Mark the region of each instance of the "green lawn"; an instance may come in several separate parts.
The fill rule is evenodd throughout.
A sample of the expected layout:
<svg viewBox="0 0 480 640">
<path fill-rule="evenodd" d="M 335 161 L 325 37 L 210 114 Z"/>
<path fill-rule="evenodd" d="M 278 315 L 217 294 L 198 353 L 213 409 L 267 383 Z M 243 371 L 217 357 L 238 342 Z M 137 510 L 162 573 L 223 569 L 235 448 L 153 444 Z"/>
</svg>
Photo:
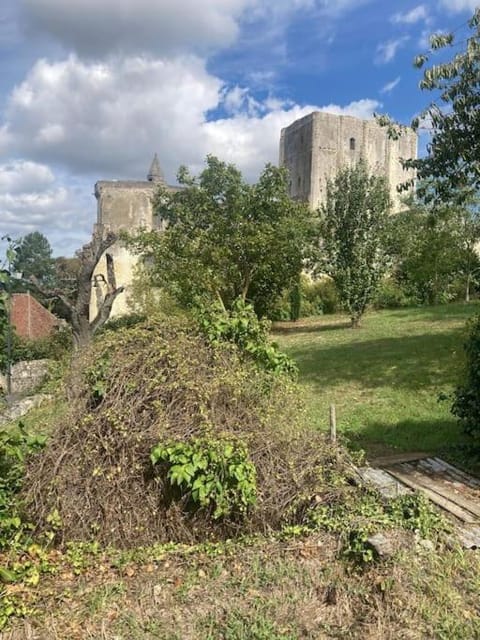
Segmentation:
<svg viewBox="0 0 480 640">
<path fill-rule="evenodd" d="M 462 348 L 466 321 L 480 310 L 480 304 L 472 303 L 413 309 L 390 310 L 368 313 L 364 318 L 361 329 L 351 330 L 343 316 L 326 316 L 301 322 L 278 325 L 275 329 L 275 338 L 282 348 L 297 361 L 300 371 L 300 383 L 305 388 L 310 417 L 319 428 L 327 428 L 330 402 L 336 404 L 338 428 L 353 444 L 366 449 L 367 453 L 375 454 L 392 450 L 446 453 L 467 442 L 450 411 L 450 400 L 439 402 L 439 395 L 451 393 L 458 380 L 463 354 Z"/>
</svg>

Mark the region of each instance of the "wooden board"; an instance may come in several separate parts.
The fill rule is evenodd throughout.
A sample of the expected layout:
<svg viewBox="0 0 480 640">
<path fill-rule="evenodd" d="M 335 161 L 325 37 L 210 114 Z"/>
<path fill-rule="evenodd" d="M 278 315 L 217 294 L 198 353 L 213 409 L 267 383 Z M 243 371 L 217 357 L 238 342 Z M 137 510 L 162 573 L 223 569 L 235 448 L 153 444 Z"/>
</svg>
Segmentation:
<svg viewBox="0 0 480 640">
<path fill-rule="evenodd" d="M 407 486 L 413 489 L 421 492 L 430 500 L 453 515 L 461 521 L 465 523 L 475 523 L 479 520 L 474 514 L 458 505 L 457 503 L 443 496 L 430 488 L 424 482 L 420 483 L 417 478 L 413 478 L 412 474 L 393 466 L 387 468 L 386 471 L 399 480 Z"/>
<path fill-rule="evenodd" d="M 393 498 L 412 491 L 403 484 L 395 479 L 389 474 L 381 469 L 369 467 L 363 467 L 358 469 L 358 474 L 365 483 L 373 485 L 385 498 Z"/>
<path fill-rule="evenodd" d="M 454 481 L 439 474 L 425 471 L 425 465 L 422 466 L 421 461 L 416 465 L 408 463 L 404 463 L 385 468 L 389 472 L 392 470 L 397 471 L 407 475 L 411 480 L 420 486 L 434 492 L 472 514 L 478 519 L 480 519 L 480 505 L 475 494 L 461 483 Z"/>
<path fill-rule="evenodd" d="M 386 456 L 382 456 L 374 458 L 369 461 L 372 467 L 382 467 L 390 465 L 395 464 L 414 461 L 427 458 L 431 455 L 425 452 L 415 452 L 407 453 L 403 452 L 403 453 L 394 454 Z"/>
</svg>

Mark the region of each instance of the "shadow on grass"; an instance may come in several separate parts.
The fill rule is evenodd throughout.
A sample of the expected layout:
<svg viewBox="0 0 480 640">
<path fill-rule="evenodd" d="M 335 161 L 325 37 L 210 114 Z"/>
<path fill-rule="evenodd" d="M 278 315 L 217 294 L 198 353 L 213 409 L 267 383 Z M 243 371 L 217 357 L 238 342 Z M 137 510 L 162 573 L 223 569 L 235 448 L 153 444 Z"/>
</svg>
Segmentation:
<svg viewBox="0 0 480 640">
<path fill-rule="evenodd" d="M 272 328 L 273 334 L 281 334 L 283 335 L 321 332 L 343 329 L 351 329 L 351 323 L 348 321 L 333 321 L 328 323 L 320 322 L 314 322 L 306 324 L 288 323 L 275 323 Z"/>
<path fill-rule="evenodd" d="M 390 386 L 413 390 L 427 389 L 457 383 L 459 362 L 458 354 L 461 350 L 462 329 L 457 328 L 438 333 L 367 340 L 345 344 L 327 345 L 321 342 L 311 342 L 301 346 L 293 346 L 287 351 L 299 364 L 301 381 L 317 385 L 323 389 L 343 383 L 357 383 L 369 388 Z"/>
<path fill-rule="evenodd" d="M 432 420 L 415 420 L 414 418 L 400 421 L 395 424 L 386 425 L 379 422 L 374 422 L 355 432 L 347 431 L 345 435 L 351 449 L 364 449 L 369 457 L 375 457 L 391 453 L 423 451 L 430 454 L 448 456 L 448 454 L 466 448 L 471 442 L 463 432 L 461 427 L 453 416 L 449 418 Z"/>
</svg>

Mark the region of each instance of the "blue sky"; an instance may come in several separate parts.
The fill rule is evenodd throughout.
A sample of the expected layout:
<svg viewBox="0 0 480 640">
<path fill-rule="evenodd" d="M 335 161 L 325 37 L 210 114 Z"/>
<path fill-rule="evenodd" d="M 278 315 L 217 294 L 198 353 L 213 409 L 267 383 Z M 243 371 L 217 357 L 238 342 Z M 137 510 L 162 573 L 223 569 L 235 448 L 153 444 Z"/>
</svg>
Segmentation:
<svg viewBox="0 0 480 640">
<path fill-rule="evenodd" d="M 97 179 L 144 179 L 154 152 L 158 152 L 167 179 L 173 183 L 178 166 L 185 163 L 196 173 L 208 152 L 237 164 L 249 180 L 255 180 L 266 162 L 277 162 L 280 129 L 315 109 L 370 118 L 374 112 L 386 112 L 405 124 L 427 104 L 431 97 L 418 91 L 419 72 L 412 67 L 412 57 L 428 49 L 428 33 L 455 30 L 460 42 L 467 36 L 466 24 L 479 0 L 438 0 L 385 2 L 381 0 L 67 0 L 2 0 L 0 11 L 0 235 L 9 234 L 16 238 L 38 229 L 48 237 L 56 255 L 70 255 L 88 240 L 97 215 L 93 187 Z"/>
</svg>

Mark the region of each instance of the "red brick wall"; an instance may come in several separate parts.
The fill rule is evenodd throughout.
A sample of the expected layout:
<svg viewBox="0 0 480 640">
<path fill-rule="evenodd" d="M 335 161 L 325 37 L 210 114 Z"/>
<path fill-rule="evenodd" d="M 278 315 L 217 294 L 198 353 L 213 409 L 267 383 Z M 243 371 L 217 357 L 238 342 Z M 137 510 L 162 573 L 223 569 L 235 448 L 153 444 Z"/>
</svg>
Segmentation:
<svg viewBox="0 0 480 640">
<path fill-rule="evenodd" d="M 20 337 L 32 339 L 45 337 L 51 334 L 55 328 L 59 323 L 58 319 L 49 311 L 45 308 L 33 297 L 28 293 L 12 294 L 11 321 L 16 333 Z"/>
</svg>

